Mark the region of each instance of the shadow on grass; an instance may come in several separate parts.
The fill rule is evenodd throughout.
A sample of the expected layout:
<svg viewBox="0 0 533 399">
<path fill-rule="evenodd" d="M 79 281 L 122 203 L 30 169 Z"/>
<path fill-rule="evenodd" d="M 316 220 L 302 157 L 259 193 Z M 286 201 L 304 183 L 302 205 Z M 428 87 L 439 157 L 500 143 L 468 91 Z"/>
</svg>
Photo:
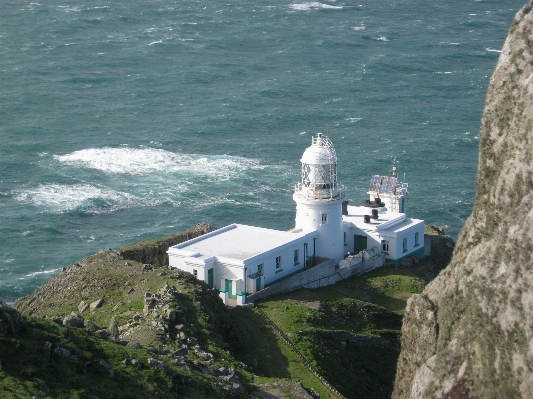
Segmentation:
<svg viewBox="0 0 533 399">
<path fill-rule="evenodd" d="M 235 352 L 236 358 L 253 368 L 255 374 L 259 376 L 291 379 L 291 375 L 289 368 L 289 360 L 282 351 L 278 342 L 278 337 L 269 325 L 265 319 L 251 308 L 236 308 L 232 310 L 232 315 L 244 332 L 243 343 Z"/>
<path fill-rule="evenodd" d="M 316 289 L 301 289 L 266 299 L 257 304 L 291 340 L 298 349 L 325 379 L 348 398 L 382 399 L 391 398 L 398 356 L 399 340 L 403 313 L 407 298 L 415 292 L 420 292 L 423 287 L 419 282 L 419 277 L 410 270 L 392 267 L 373 272 L 365 276 L 356 276 L 333 285 Z"/>
</svg>

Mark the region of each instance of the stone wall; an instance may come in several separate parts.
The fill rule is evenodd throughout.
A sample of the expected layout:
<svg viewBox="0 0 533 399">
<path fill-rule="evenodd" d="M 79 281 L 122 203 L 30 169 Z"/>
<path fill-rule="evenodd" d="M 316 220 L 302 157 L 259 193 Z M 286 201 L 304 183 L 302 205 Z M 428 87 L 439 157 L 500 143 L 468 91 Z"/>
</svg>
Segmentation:
<svg viewBox="0 0 533 399">
<path fill-rule="evenodd" d="M 134 244 L 123 247 L 117 250 L 118 254 L 125 259 L 133 260 L 145 264 L 149 264 L 156 268 L 168 266 L 169 263 L 168 258 L 167 251 L 170 247 L 205 234 L 211 231 L 211 227 L 204 223 L 200 223 L 183 232 L 179 233 L 175 235 L 151 241 L 148 241 Z"/>
<path fill-rule="evenodd" d="M 432 239 L 432 238 L 430 235 L 426 234 L 424 234 L 424 256 L 427 257 L 431 255 Z"/>
<path fill-rule="evenodd" d="M 301 288 L 317 288 L 334 284 L 338 281 L 373 270 L 378 267 L 383 266 L 385 259 L 384 254 L 379 254 L 359 264 L 352 267 L 343 267 L 336 269 L 334 260 L 328 259 L 324 262 L 318 265 L 289 277 L 258 292 L 251 295 L 247 296 L 246 301 L 248 303 L 282 293 L 287 292 Z"/>
<path fill-rule="evenodd" d="M 303 285 L 309 284 L 321 279 L 325 279 L 329 276 L 335 274 L 335 262 L 331 259 L 327 259 L 326 261 L 308 269 L 306 269 L 281 281 L 251 295 L 247 296 L 246 301 L 251 302 L 278 294 L 283 292 L 287 292 L 295 289 L 303 287 Z M 324 284 L 320 285 L 316 285 L 313 289 L 319 286 L 329 285 L 330 284 Z"/>
</svg>

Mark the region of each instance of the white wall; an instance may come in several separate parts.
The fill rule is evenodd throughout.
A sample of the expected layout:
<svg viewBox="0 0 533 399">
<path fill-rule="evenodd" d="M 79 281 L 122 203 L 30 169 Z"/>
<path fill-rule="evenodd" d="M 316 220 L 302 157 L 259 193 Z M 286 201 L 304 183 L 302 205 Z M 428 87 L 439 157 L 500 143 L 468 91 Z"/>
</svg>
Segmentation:
<svg viewBox="0 0 533 399">
<path fill-rule="evenodd" d="M 382 239 L 389 240 L 389 254 L 386 258 L 398 259 L 404 257 L 417 250 L 424 247 L 424 222 L 413 225 L 406 229 L 399 232 L 395 232 L 390 234 L 382 233 Z M 407 251 L 403 252 L 403 239 L 407 237 Z M 415 248 L 415 234 L 417 231 L 419 235 L 419 244 Z"/>
<path fill-rule="evenodd" d="M 291 274 L 301 269 L 305 268 L 304 249 L 304 244 L 307 243 L 308 249 L 308 257 L 313 256 L 313 237 L 304 237 L 304 238 L 294 242 L 286 244 L 278 248 L 263 254 L 258 255 L 245 261 L 245 265 L 248 275 L 257 272 L 259 264 L 263 264 L 262 286 L 269 284 L 281 278 Z M 299 249 L 299 265 L 294 265 L 294 250 Z M 276 257 L 281 256 L 281 261 L 280 268 L 276 270 Z M 254 282 L 253 290 L 251 291 L 247 284 L 247 290 L 249 292 L 255 292 L 255 279 Z"/>
<path fill-rule="evenodd" d="M 220 257 L 212 257 L 206 260 L 192 257 L 169 254 L 169 263 L 171 267 L 175 267 L 193 274 L 196 269 L 198 279 L 208 282 L 208 270 L 213 267 L 213 278 L 214 288 L 219 289 L 225 288 L 225 280 L 233 280 L 232 294 L 240 291 L 255 292 L 255 280 L 247 279 L 245 286 L 245 267 L 247 276 L 256 272 L 259 264 L 263 264 L 263 273 L 261 287 L 305 268 L 306 261 L 304 247 L 307 243 L 307 257 L 313 256 L 314 240 L 318 233 L 312 232 L 305 236 L 264 253 L 243 261 L 236 259 Z M 294 265 L 294 252 L 297 248 L 299 252 L 298 264 Z M 281 256 L 280 268 L 276 270 L 276 260 L 277 256 Z"/>
<path fill-rule="evenodd" d="M 317 239 L 316 255 L 318 256 L 330 258 L 335 260 L 336 264 L 344 258 L 343 230 L 342 213 L 342 198 L 332 201 L 306 200 L 299 198 L 296 194 L 292 197 L 296 202 L 296 209 L 295 228 L 300 228 L 309 231 L 316 230 L 318 234 Z M 327 222 L 323 224 L 322 219 L 322 214 L 327 214 Z"/>
</svg>

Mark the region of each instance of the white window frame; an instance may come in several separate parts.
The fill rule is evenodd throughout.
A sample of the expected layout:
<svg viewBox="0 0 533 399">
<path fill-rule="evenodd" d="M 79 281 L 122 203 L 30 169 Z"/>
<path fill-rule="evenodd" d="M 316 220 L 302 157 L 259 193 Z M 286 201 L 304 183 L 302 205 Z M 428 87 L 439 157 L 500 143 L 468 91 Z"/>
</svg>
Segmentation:
<svg viewBox="0 0 533 399">
<path fill-rule="evenodd" d="M 408 246 L 407 237 L 404 237 L 402 243 L 403 251 L 404 253 L 408 251 Z"/>
<path fill-rule="evenodd" d="M 419 232 L 415 232 L 414 239 L 415 244 L 414 246 L 416 247 L 420 245 L 419 242 Z"/>
<path fill-rule="evenodd" d="M 321 213 L 321 218 L 322 224 L 328 224 L 328 215 L 327 213 L 323 213 L 322 215 Z"/>
<path fill-rule="evenodd" d="M 387 252 L 388 254 L 389 248 L 389 241 L 387 240 L 382 240 L 382 250 L 383 252 Z"/>
<path fill-rule="evenodd" d="M 295 249 L 294 252 L 294 266 L 296 266 L 300 264 L 299 261 L 299 249 Z"/>
<path fill-rule="evenodd" d="M 193 274 L 195 278 L 198 278 L 198 274 L 197 269 L 193 269 Z"/>
<path fill-rule="evenodd" d="M 280 269 L 281 265 L 281 256 L 277 256 L 276 259 L 276 270 L 279 269 Z"/>
</svg>

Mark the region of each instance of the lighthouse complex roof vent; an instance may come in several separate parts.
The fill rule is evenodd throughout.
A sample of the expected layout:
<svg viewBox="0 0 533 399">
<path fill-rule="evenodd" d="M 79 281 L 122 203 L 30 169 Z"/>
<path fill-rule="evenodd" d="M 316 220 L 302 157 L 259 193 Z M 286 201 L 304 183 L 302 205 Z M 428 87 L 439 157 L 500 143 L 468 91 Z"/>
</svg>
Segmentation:
<svg viewBox="0 0 533 399">
<path fill-rule="evenodd" d="M 299 197 L 303 197 L 310 200 L 316 200 L 337 199 L 341 194 L 337 180 L 337 157 L 335 149 L 330 139 L 319 132 L 317 136 L 312 138 L 312 145 L 306 149 L 301 159 L 302 167 L 302 182 L 296 186 L 296 192 Z"/>
</svg>

